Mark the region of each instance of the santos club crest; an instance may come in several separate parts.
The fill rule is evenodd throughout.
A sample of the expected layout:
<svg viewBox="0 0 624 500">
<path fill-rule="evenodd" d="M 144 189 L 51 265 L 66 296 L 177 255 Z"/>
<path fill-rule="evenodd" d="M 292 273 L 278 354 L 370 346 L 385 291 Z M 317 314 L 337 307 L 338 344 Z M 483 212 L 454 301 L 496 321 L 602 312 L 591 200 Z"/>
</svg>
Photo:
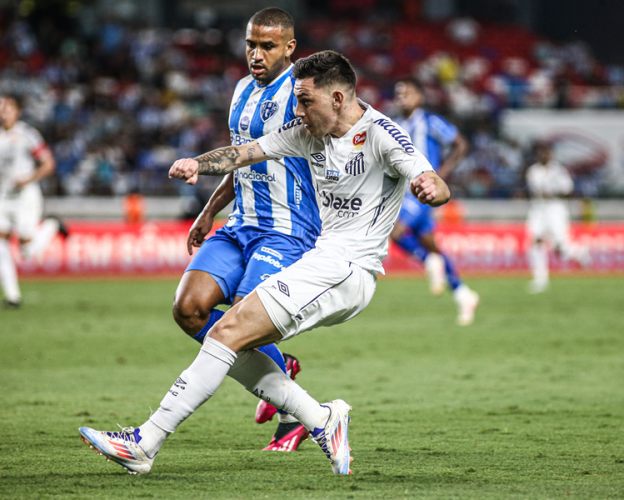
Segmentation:
<svg viewBox="0 0 624 500">
<path fill-rule="evenodd" d="M 279 108 L 278 102 L 273 101 L 266 101 L 261 104 L 260 115 L 263 122 L 266 122 L 276 114 Z"/>
<path fill-rule="evenodd" d="M 365 169 L 364 164 L 364 156 L 362 152 L 352 153 L 349 156 L 349 160 L 345 167 L 345 172 L 354 176 L 356 176 L 364 172 Z"/>
</svg>

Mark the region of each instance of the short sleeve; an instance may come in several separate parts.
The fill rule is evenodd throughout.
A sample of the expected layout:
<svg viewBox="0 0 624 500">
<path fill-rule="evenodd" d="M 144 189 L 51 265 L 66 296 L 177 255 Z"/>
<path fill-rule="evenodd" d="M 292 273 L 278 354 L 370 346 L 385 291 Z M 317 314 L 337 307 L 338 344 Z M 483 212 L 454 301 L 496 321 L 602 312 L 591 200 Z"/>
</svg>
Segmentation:
<svg viewBox="0 0 624 500">
<path fill-rule="evenodd" d="M 35 159 L 41 156 L 44 152 L 49 150 L 47 145 L 41 134 L 33 127 L 28 126 L 24 130 L 24 135 L 26 147 L 30 153 Z"/>
<path fill-rule="evenodd" d="M 387 153 L 387 160 L 390 167 L 400 175 L 410 180 L 418 176 L 426 171 L 433 171 L 433 168 L 427 159 L 419 151 L 414 148 L 414 152 L 409 152 L 401 146 L 397 147 L 391 147 Z"/>
<path fill-rule="evenodd" d="M 312 138 L 302 124 L 301 117 L 285 124 L 277 130 L 256 140 L 260 147 L 267 157 L 275 159 L 280 159 L 284 157 L 307 157 L 310 150 L 309 145 L 311 138 Z"/>
<path fill-rule="evenodd" d="M 438 115 L 429 115 L 429 133 L 434 139 L 444 146 L 449 145 L 455 141 L 459 133 L 457 127 L 453 125 Z"/>
</svg>

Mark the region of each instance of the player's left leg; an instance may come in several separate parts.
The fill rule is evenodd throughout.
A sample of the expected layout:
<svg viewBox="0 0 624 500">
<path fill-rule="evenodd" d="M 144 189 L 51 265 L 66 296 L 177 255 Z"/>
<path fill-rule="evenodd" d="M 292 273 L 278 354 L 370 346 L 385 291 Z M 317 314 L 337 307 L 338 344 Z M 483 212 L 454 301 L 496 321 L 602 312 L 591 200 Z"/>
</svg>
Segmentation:
<svg viewBox="0 0 624 500">
<path fill-rule="evenodd" d="M 67 230 L 64 227 L 59 219 L 55 217 L 48 217 L 39 224 L 31 239 L 20 241 L 22 253 L 27 260 L 41 255 L 59 233 L 67 234 Z"/>
</svg>

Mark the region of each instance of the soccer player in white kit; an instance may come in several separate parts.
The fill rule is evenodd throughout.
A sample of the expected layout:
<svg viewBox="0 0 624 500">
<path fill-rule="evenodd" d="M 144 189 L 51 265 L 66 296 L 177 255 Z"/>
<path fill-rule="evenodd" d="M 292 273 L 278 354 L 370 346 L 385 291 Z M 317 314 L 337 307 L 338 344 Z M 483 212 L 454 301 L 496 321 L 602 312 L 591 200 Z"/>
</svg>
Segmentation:
<svg viewBox="0 0 624 500">
<path fill-rule="evenodd" d="M 548 243 L 551 243 L 555 251 L 565 259 L 572 259 L 585 266 L 589 264 L 590 257 L 587 249 L 571 243 L 569 236 L 569 211 L 566 203 L 562 198 L 573 192 L 574 183 L 567 169 L 554 159 L 552 148 L 548 143 L 541 143 L 537 149 L 538 161 L 526 170 L 526 181 L 531 201 L 527 221 L 527 226 L 532 241 L 529 253 L 529 261 L 533 278 L 529 288 L 530 293 L 539 293 L 545 291 L 549 286 Z"/>
<path fill-rule="evenodd" d="M 314 248 L 289 267 L 270 277 L 225 314 L 209 331 L 195 361 L 178 378 L 150 419 L 137 429 L 127 427 L 120 432 L 104 432 L 82 427 L 79 432 L 86 443 L 133 473 L 149 473 L 155 456 L 166 439 L 184 420 L 213 395 L 227 374 L 238 381 L 250 392 L 292 415 L 307 428 L 329 459 L 335 474 L 351 473 L 348 434 L 350 405 L 340 399 L 321 405 L 293 381 L 269 358 L 252 348 L 278 340 L 285 340 L 314 328 L 339 324 L 355 316 L 367 306 L 375 291 L 377 274 L 384 271 L 381 262 L 387 253 L 389 234 L 399 211 L 407 185 L 420 201 L 437 207 L 450 199 L 449 189 L 424 157 L 417 151 L 406 133 L 388 118 L 357 99 L 355 94 L 356 74 L 347 59 L 334 51 L 324 51 L 297 61 L 293 73 L 296 78 L 294 92 L 297 98 L 296 119 L 276 131 L 245 145 L 222 148 L 191 159 L 177 160 L 168 174 L 194 184 L 199 175 L 218 175 L 271 158 L 302 157 L 308 160 L 324 229 Z"/>
<path fill-rule="evenodd" d="M 55 161 L 53 155 L 40 134 L 35 128 L 20 120 L 21 108 L 20 99 L 16 96 L 5 95 L 0 99 L 0 281 L 4 294 L 4 303 L 6 308 L 17 308 L 21 303 L 21 295 L 19 287 L 16 267 L 10 251 L 9 238 L 12 230 L 18 235 L 24 258 L 32 258 L 44 250 L 61 227 L 57 219 L 47 219 L 40 225 L 43 209 L 43 198 L 38 182 L 55 171 Z"/>
</svg>

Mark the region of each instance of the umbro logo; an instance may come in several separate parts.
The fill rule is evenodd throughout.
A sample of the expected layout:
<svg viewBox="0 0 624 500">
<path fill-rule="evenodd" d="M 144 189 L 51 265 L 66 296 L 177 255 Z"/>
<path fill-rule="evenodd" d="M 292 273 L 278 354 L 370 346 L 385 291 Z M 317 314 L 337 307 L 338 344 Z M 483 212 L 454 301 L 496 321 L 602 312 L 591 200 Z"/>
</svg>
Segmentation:
<svg viewBox="0 0 624 500">
<path fill-rule="evenodd" d="M 278 280 L 277 282 L 278 286 L 278 289 L 287 296 L 289 296 L 290 298 L 289 290 L 288 286 L 284 283 Z"/>
<path fill-rule="evenodd" d="M 315 153 L 311 154 L 312 159 L 313 159 L 318 162 L 325 161 L 326 159 L 325 155 L 321 152 L 317 153 Z"/>
</svg>

